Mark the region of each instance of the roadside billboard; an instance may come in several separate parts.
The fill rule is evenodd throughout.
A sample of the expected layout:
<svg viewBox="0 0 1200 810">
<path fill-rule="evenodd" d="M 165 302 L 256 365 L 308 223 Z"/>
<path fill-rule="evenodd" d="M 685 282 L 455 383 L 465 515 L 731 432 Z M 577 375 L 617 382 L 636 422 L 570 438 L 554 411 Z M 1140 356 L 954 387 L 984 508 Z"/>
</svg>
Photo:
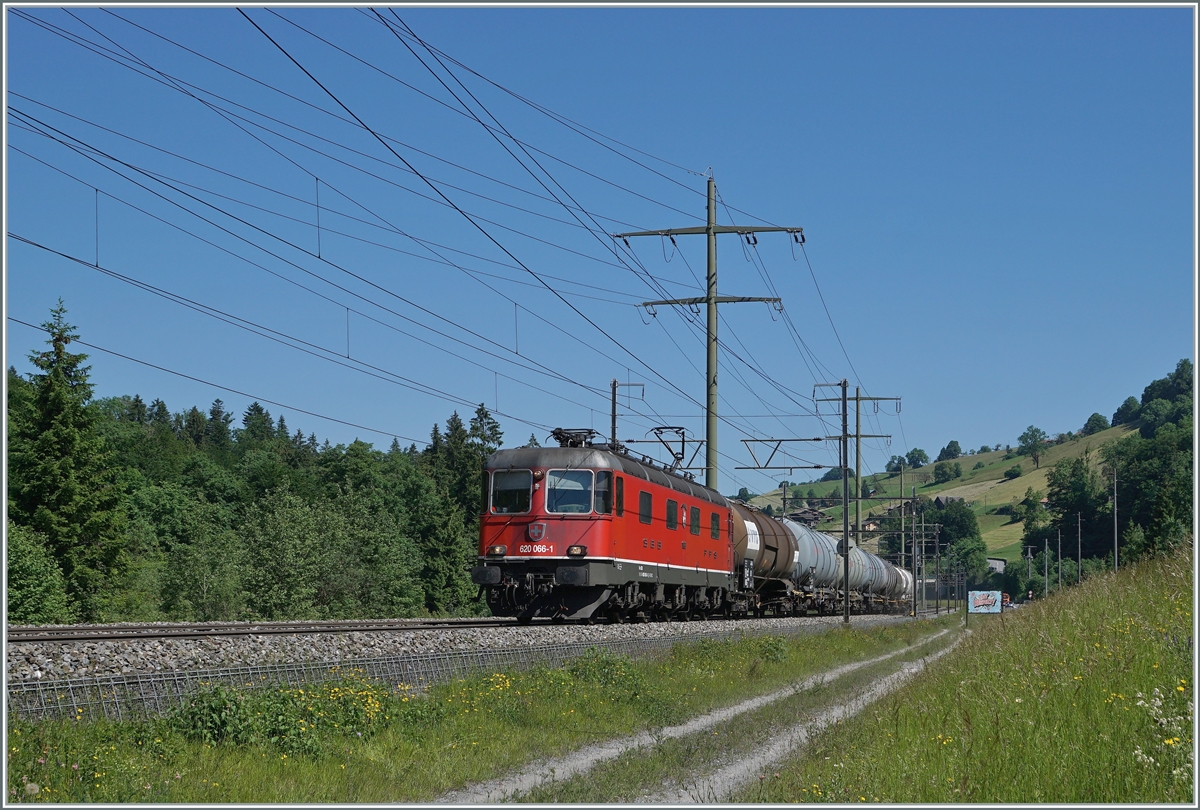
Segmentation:
<svg viewBox="0 0 1200 810">
<path fill-rule="evenodd" d="M 968 613 L 1000 613 L 1002 608 L 1002 593 L 998 591 L 968 591 Z"/>
</svg>

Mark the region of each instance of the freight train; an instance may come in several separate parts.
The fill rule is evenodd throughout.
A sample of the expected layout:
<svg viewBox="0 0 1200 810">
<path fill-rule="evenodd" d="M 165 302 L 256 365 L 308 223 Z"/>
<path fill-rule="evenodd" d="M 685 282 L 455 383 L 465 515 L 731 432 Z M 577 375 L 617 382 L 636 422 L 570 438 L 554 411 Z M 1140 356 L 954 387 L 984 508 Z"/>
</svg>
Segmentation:
<svg viewBox="0 0 1200 810">
<path fill-rule="evenodd" d="M 786 518 L 776 519 L 740 501 L 733 501 L 677 472 L 632 456 L 624 447 L 592 443 L 593 430 L 554 430 L 559 447 L 528 447 L 500 450 L 490 456 L 483 472 L 478 565 L 470 572 L 494 615 L 529 621 L 537 617 L 559 620 L 610 621 L 806 615 L 841 611 L 848 590 L 853 612 L 907 612 L 913 586 L 912 574 L 850 543 L 848 580 L 837 539 Z"/>
</svg>

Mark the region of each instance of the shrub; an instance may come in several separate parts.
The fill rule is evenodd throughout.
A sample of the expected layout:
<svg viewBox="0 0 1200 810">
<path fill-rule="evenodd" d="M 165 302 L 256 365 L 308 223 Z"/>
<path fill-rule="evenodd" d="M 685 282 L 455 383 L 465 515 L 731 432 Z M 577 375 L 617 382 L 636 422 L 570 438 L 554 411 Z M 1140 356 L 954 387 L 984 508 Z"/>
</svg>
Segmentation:
<svg viewBox="0 0 1200 810">
<path fill-rule="evenodd" d="M 985 467 L 985 463 L 981 461 L 979 461 L 974 465 L 972 469 L 974 470 L 981 469 Z"/>
<path fill-rule="evenodd" d="M 1005 471 L 1005 477 L 1010 480 L 1021 476 L 1022 474 L 1021 466 L 1017 464 Z"/>
<path fill-rule="evenodd" d="M 71 623 L 74 618 L 66 593 L 65 579 L 59 566 L 46 546 L 44 536 L 37 532 L 9 521 L 7 527 L 7 621 L 14 624 L 40 624 Z"/>
</svg>

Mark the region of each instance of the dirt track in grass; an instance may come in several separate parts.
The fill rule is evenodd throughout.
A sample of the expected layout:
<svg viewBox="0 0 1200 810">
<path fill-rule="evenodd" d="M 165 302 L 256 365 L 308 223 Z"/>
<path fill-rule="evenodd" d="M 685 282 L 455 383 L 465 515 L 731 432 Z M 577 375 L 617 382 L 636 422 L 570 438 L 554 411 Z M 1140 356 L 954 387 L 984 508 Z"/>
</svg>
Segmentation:
<svg viewBox="0 0 1200 810">
<path fill-rule="evenodd" d="M 943 630 L 911 646 L 885 655 L 835 668 L 774 692 L 696 717 L 685 723 L 589 746 L 562 757 L 534 764 L 494 782 L 469 786 L 447 794 L 435 801 L 440 804 L 486 804 L 519 800 L 522 794 L 547 784 L 584 775 L 595 766 L 635 749 L 651 748 L 664 740 L 681 738 L 700 733 L 738 716 L 823 684 L 860 669 L 881 663 L 942 637 L 949 631 Z M 811 734 L 829 724 L 853 715 L 869 703 L 893 690 L 923 667 L 923 662 L 905 664 L 900 671 L 873 681 L 856 699 L 832 706 L 779 735 L 747 757 L 719 765 L 717 770 L 677 789 L 638 800 L 648 803 L 687 803 L 724 801 L 734 791 L 753 781 L 771 764 L 806 742 Z M 930 656 L 927 660 L 934 660 L 952 649 L 953 645 Z"/>
</svg>

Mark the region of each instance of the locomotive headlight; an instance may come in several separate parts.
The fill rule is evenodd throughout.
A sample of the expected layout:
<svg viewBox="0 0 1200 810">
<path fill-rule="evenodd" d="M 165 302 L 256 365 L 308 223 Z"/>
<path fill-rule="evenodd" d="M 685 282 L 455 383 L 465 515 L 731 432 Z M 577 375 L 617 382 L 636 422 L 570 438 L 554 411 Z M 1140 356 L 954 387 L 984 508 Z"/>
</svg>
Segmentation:
<svg viewBox="0 0 1200 810">
<path fill-rule="evenodd" d="M 500 544 L 489 546 L 486 553 L 489 556 L 497 557 L 506 555 L 507 549 L 506 545 Z"/>
<path fill-rule="evenodd" d="M 586 556 L 587 550 L 586 546 L 582 545 L 570 545 L 567 550 L 567 556 L 572 557 L 582 557 Z"/>
</svg>

